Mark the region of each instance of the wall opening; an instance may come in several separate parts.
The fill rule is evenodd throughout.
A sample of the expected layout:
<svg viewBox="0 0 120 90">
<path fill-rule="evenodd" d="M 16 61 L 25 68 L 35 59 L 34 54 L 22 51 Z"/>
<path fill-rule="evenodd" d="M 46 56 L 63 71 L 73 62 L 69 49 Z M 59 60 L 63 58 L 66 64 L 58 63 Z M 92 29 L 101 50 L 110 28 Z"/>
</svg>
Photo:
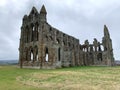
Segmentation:
<svg viewBox="0 0 120 90">
<path fill-rule="evenodd" d="M 95 47 L 93 47 L 93 51 L 95 52 Z"/>
<path fill-rule="evenodd" d="M 102 44 L 101 46 L 101 50 L 104 51 L 104 48 Z"/>
<path fill-rule="evenodd" d="M 34 27 L 33 25 L 32 30 L 35 31 L 35 26 Z"/>
<path fill-rule="evenodd" d="M 60 54 L 61 56 L 60 52 L 60 48 L 58 48 L 58 61 L 60 61 Z"/>
<path fill-rule="evenodd" d="M 45 53 L 45 61 L 48 62 L 48 48 L 46 48 Z"/>
<path fill-rule="evenodd" d="M 33 61 L 33 51 L 31 49 L 31 61 Z"/>
<path fill-rule="evenodd" d="M 31 27 L 31 43 L 34 39 L 34 26 L 32 22 Z"/>
<path fill-rule="evenodd" d="M 99 51 L 101 51 L 101 47 L 99 45 Z"/>
<path fill-rule="evenodd" d="M 36 22 L 35 25 L 35 30 L 34 35 L 35 33 L 34 37 L 35 35 L 35 41 L 38 41 L 38 37 L 39 29 L 38 30 L 39 26 L 38 22 Z"/>
</svg>

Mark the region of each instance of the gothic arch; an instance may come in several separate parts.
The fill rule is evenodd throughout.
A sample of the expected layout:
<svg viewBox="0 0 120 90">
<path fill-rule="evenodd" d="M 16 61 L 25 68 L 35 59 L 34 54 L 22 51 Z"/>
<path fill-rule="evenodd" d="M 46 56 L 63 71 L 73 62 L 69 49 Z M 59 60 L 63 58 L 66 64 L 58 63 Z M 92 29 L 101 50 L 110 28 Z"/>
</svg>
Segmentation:
<svg viewBox="0 0 120 90">
<path fill-rule="evenodd" d="M 34 33 L 35 27 L 33 23 L 31 23 L 30 26 L 30 41 L 32 42 L 34 39 Z"/>
</svg>

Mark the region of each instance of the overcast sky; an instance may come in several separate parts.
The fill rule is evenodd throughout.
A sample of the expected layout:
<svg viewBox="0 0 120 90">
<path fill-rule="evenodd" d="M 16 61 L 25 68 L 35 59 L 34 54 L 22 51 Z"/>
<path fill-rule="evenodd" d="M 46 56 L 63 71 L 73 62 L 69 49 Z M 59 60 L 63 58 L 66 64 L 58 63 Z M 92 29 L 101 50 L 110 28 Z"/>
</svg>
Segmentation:
<svg viewBox="0 0 120 90">
<path fill-rule="evenodd" d="M 120 60 L 120 12 L 120 0 L 0 0 L 0 60 L 17 59 L 18 59 L 19 55 L 18 48 L 19 48 L 20 28 L 22 23 L 22 19 L 25 14 L 29 14 L 33 6 L 35 6 L 40 13 L 41 6 L 44 4 L 46 8 L 47 12 L 47 20 L 49 24 L 63 32 L 64 32 L 75 37 L 79 39 L 82 45 L 87 38 L 91 44 L 93 42 L 93 38 L 97 38 L 100 42 L 102 41 L 103 33 L 103 27 L 105 23 L 108 27 L 113 44 L 114 54 L 114 56 L 116 60 Z"/>
</svg>

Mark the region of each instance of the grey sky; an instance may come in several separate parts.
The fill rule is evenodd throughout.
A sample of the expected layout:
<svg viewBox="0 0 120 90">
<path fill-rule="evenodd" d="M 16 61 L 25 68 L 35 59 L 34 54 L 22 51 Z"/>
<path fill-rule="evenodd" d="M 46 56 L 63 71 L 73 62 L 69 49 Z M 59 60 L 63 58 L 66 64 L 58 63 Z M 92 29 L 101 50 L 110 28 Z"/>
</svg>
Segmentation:
<svg viewBox="0 0 120 90">
<path fill-rule="evenodd" d="M 40 10 L 42 5 L 44 4 L 48 13 L 47 16 L 48 23 L 50 24 L 61 31 L 73 36 L 79 39 L 81 44 L 87 39 L 92 43 L 93 38 L 97 38 L 100 41 L 102 41 L 103 33 L 103 27 L 105 23 L 108 26 L 112 40 L 113 44 L 114 54 L 116 60 L 120 60 L 120 35 L 120 0 L 0 0 L 0 48 L 0 60 L 7 59 L 18 59 L 19 54 L 18 52 L 20 33 L 20 28 L 22 23 L 22 19 L 25 14 L 29 14 L 33 6 L 35 6 L 39 12 Z"/>
</svg>

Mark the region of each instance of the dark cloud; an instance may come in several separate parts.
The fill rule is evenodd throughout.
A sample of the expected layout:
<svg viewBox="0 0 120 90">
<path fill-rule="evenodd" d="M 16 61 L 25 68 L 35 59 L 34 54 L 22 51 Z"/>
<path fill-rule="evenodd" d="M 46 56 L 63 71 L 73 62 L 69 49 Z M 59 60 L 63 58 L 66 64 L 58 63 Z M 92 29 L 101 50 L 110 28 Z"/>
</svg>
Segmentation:
<svg viewBox="0 0 120 90">
<path fill-rule="evenodd" d="M 40 9 L 43 4 L 45 5 L 47 10 L 48 14 L 47 18 L 49 23 L 53 26 L 64 32 L 77 38 L 81 41 L 79 42 L 82 43 L 87 39 L 92 43 L 93 38 L 97 37 L 96 38 L 101 41 L 101 40 L 103 36 L 103 25 L 106 24 L 107 24 L 108 27 L 111 35 L 111 37 L 113 40 L 113 45 L 115 56 L 116 59 L 120 59 L 119 52 L 120 54 L 120 50 L 119 41 L 120 43 L 119 37 L 120 39 L 119 33 L 120 25 L 119 27 L 120 19 L 120 11 L 119 13 L 120 7 L 120 1 L 118 0 L 35 0 L 19 0 L 21 1 L 15 0 L 1 0 L 0 7 L 0 38 L 0 59 L 18 59 L 18 49 L 19 45 L 20 29 L 22 23 L 22 19 L 25 14 L 29 14 L 33 6 L 35 6 L 37 9 L 39 13 L 40 11 Z"/>
</svg>

